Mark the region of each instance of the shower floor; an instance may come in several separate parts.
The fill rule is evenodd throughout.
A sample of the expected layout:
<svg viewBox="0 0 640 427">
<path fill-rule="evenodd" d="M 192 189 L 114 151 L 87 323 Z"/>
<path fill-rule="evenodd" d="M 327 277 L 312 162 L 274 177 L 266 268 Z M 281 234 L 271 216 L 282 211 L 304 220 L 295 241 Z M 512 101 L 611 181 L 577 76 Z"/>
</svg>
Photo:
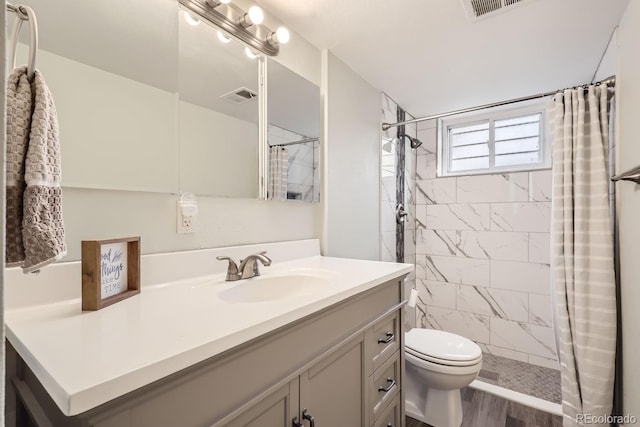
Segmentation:
<svg viewBox="0 0 640 427">
<path fill-rule="evenodd" d="M 561 403 L 561 392 L 560 371 L 489 354 L 483 352 L 483 366 L 478 376 L 478 380 L 495 385 L 554 403 Z"/>
</svg>

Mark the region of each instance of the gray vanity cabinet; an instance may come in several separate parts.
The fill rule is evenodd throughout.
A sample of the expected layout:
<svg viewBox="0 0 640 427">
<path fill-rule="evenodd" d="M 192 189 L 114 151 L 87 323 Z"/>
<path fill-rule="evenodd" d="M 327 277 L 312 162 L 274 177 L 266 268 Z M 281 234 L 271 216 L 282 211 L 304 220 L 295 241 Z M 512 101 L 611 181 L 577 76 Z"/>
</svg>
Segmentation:
<svg viewBox="0 0 640 427">
<path fill-rule="evenodd" d="M 297 416 L 298 410 L 298 389 L 299 383 L 297 379 L 281 387 L 259 402 L 254 404 L 231 421 L 225 424 L 226 427 L 291 427 L 292 419 Z"/>
<path fill-rule="evenodd" d="M 20 375 L 12 380 L 24 413 L 36 415 L 51 422 L 26 422 L 18 426 L 95 427 L 224 427 L 295 427 L 294 418 L 305 427 L 312 427 L 311 421 L 302 419 L 305 413 L 314 419 L 313 427 L 402 427 L 404 418 L 402 389 L 403 361 L 402 353 L 403 295 L 401 277 L 349 298 L 221 354 L 73 417 L 65 417 L 48 395 L 26 364 L 18 358 Z"/>
<path fill-rule="evenodd" d="M 293 427 L 296 418 L 303 426 L 309 426 L 309 421 L 302 418 L 305 410 L 309 417 L 313 417 L 316 426 L 364 426 L 366 403 L 364 383 L 364 336 L 360 335 L 312 366 L 295 379 L 281 387 L 247 409 L 230 421 L 220 424 L 226 427 Z"/>
<path fill-rule="evenodd" d="M 323 360 L 301 375 L 300 380 L 300 401 L 301 411 L 307 409 L 309 415 L 313 417 L 317 426 L 364 426 L 366 406 L 364 361 L 364 341 L 361 336 L 346 344 L 338 351 Z"/>
</svg>

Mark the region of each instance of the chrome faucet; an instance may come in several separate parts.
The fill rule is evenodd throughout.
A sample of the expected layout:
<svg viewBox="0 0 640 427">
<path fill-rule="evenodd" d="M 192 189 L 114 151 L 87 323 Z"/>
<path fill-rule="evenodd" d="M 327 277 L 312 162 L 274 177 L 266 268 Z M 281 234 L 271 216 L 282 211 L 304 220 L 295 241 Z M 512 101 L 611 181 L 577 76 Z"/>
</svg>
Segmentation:
<svg viewBox="0 0 640 427">
<path fill-rule="evenodd" d="M 225 256 L 218 256 L 216 260 L 224 260 L 228 261 L 228 266 L 225 281 L 236 281 L 242 279 L 246 279 L 258 276 L 260 275 L 258 261 L 260 261 L 263 265 L 268 266 L 271 264 L 271 259 L 266 256 L 266 251 L 250 255 L 240 261 L 239 267 L 232 258 Z"/>
</svg>

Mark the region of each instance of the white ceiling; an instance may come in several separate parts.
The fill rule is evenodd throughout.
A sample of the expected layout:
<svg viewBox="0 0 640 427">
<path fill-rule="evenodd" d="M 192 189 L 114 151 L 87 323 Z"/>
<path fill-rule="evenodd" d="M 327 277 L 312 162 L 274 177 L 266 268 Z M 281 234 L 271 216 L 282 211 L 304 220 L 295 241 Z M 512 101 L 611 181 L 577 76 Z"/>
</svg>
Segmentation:
<svg viewBox="0 0 640 427">
<path fill-rule="evenodd" d="M 461 0 L 254 0 L 296 32 L 320 48 L 327 48 L 377 89 L 384 91 L 414 116 L 433 114 L 544 92 L 591 81 L 612 32 L 619 22 L 630 0 L 535 0 L 475 22 L 467 19 Z"/>
</svg>

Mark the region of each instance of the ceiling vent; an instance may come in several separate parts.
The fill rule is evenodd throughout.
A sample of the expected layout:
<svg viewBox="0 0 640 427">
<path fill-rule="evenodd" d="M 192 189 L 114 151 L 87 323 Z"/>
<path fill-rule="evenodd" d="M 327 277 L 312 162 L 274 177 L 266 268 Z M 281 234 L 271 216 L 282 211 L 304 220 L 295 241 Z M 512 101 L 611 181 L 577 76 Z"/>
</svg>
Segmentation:
<svg viewBox="0 0 640 427">
<path fill-rule="evenodd" d="M 463 5 L 467 14 L 471 20 L 477 20 L 494 14 L 498 12 L 511 10 L 515 7 L 529 2 L 532 0 L 462 0 Z"/>
<path fill-rule="evenodd" d="M 257 93 L 245 87 L 242 87 L 222 95 L 219 97 L 235 104 L 242 104 L 252 100 L 253 99 L 258 97 Z"/>
</svg>

